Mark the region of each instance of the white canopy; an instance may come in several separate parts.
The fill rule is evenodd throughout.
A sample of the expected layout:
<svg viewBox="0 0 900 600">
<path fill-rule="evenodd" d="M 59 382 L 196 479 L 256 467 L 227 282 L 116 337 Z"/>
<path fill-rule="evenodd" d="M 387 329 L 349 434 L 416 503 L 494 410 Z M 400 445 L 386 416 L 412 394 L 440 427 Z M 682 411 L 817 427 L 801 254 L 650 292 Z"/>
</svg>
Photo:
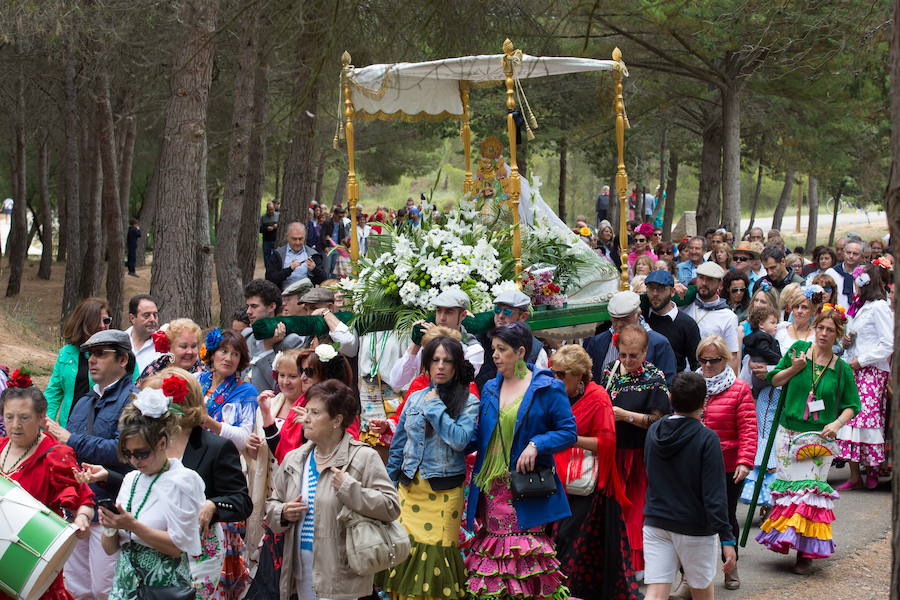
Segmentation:
<svg viewBox="0 0 900 600">
<path fill-rule="evenodd" d="M 436 119 L 462 117 L 463 111 L 459 90 L 459 82 L 483 83 L 504 81 L 506 77 L 503 68 L 503 54 L 464 57 L 414 63 L 377 64 L 351 70 L 349 74 L 351 96 L 355 113 L 372 118 L 387 118 Z M 521 79 L 583 72 L 615 70 L 620 63 L 615 61 L 573 57 L 535 57 L 516 53 L 514 65 L 514 77 Z"/>
</svg>

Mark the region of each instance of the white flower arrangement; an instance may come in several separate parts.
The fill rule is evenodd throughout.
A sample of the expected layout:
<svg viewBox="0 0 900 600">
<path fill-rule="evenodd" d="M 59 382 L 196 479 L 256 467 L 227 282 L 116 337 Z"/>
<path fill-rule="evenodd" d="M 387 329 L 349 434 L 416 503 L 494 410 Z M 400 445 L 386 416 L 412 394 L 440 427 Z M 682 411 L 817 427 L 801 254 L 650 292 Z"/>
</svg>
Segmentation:
<svg viewBox="0 0 900 600">
<path fill-rule="evenodd" d="M 133 402 L 134 406 L 146 417 L 158 418 L 162 416 L 168 409 L 171 399 L 163 393 L 161 389 L 156 389 L 147 387 L 140 391 Z"/>
</svg>

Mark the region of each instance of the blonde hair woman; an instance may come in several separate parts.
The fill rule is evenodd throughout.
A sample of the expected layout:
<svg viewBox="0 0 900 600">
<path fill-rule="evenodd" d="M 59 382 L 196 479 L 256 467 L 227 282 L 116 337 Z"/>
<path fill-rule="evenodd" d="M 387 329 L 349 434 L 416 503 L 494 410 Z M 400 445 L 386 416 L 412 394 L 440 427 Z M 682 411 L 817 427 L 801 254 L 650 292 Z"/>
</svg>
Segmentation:
<svg viewBox="0 0 900 600">
<path fill-rule="evenodd" d="M 202 330 L 192 319 L 184 318 L 171 320 L 166 329 L 154 332 L 153 337 L 155 350 L 163 354 L 146 366 L 136 381 L 139 386 L 143 380 L 171 366 L 180 368 L 190 373 L 197 373 L 205 370 L 205 365 L 199 358 Z"/>
</svg>

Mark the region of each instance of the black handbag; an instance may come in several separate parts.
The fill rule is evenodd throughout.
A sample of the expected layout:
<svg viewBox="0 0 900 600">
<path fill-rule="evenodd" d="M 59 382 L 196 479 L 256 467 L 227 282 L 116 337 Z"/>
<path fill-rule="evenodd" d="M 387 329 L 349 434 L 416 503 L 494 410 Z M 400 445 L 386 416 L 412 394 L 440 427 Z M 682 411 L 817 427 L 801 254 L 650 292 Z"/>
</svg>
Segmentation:
<svg viewBox="0 0 900 600">
<path fill-rule="evenodd" d="M 196 590 L 190 585 L 184 585 L 160 586 L 148 585 L 143 582 L 147 579 L 147 572 L 136 563 L 130 549 L 123 547 L 123 552 L 126 552 L 129 560 L 138 577 L 138 584 L 135 597 L 134 595 L 135 600 L 196 600 Z"/>
<path fill-rule="evenodd" d="M 540 468 L 524 474 L 520 473 L 516 470 L 510 470 L 510 485 L 511 493 L 514 499 L 531 498 L 547 498 L 557 492 L 555 466 Z M 523 417 L 523 426 L 527 421 L 528 414 L 534 402 L 534 399 Z M 499 430 L 501 439 L 501 444 L 505 447 L 503 439 L 502 426 Z"/>
</svg>

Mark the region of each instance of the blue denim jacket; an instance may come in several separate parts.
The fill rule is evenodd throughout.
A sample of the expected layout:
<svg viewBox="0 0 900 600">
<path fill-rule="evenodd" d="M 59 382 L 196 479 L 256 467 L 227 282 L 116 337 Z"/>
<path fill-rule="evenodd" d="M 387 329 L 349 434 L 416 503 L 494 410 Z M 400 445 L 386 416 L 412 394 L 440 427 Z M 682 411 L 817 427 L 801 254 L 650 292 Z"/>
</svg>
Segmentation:
<svg viewBox="0 0 900 600">
<path fill-rule="evenodd" d="M 470 393 L 463 409 L 455 420 L 449 416 L 444 403 L 438 398 L 424 399 L 434 387 L 430 386 L 411 395 L 405 404 L 391 444 L 387 469 L 390 478 L 397 483 L 400 479 L 401 473 L 410 479 L 414 479 L 417 471 L 426 479 L 464 474 L 466 470 L 464 450 L 472 438 L 477 425 L 480 403 L 479 398 Z M 426 433 L 429 422 L 433 428 L 430 433 Z"/>
</svg>

